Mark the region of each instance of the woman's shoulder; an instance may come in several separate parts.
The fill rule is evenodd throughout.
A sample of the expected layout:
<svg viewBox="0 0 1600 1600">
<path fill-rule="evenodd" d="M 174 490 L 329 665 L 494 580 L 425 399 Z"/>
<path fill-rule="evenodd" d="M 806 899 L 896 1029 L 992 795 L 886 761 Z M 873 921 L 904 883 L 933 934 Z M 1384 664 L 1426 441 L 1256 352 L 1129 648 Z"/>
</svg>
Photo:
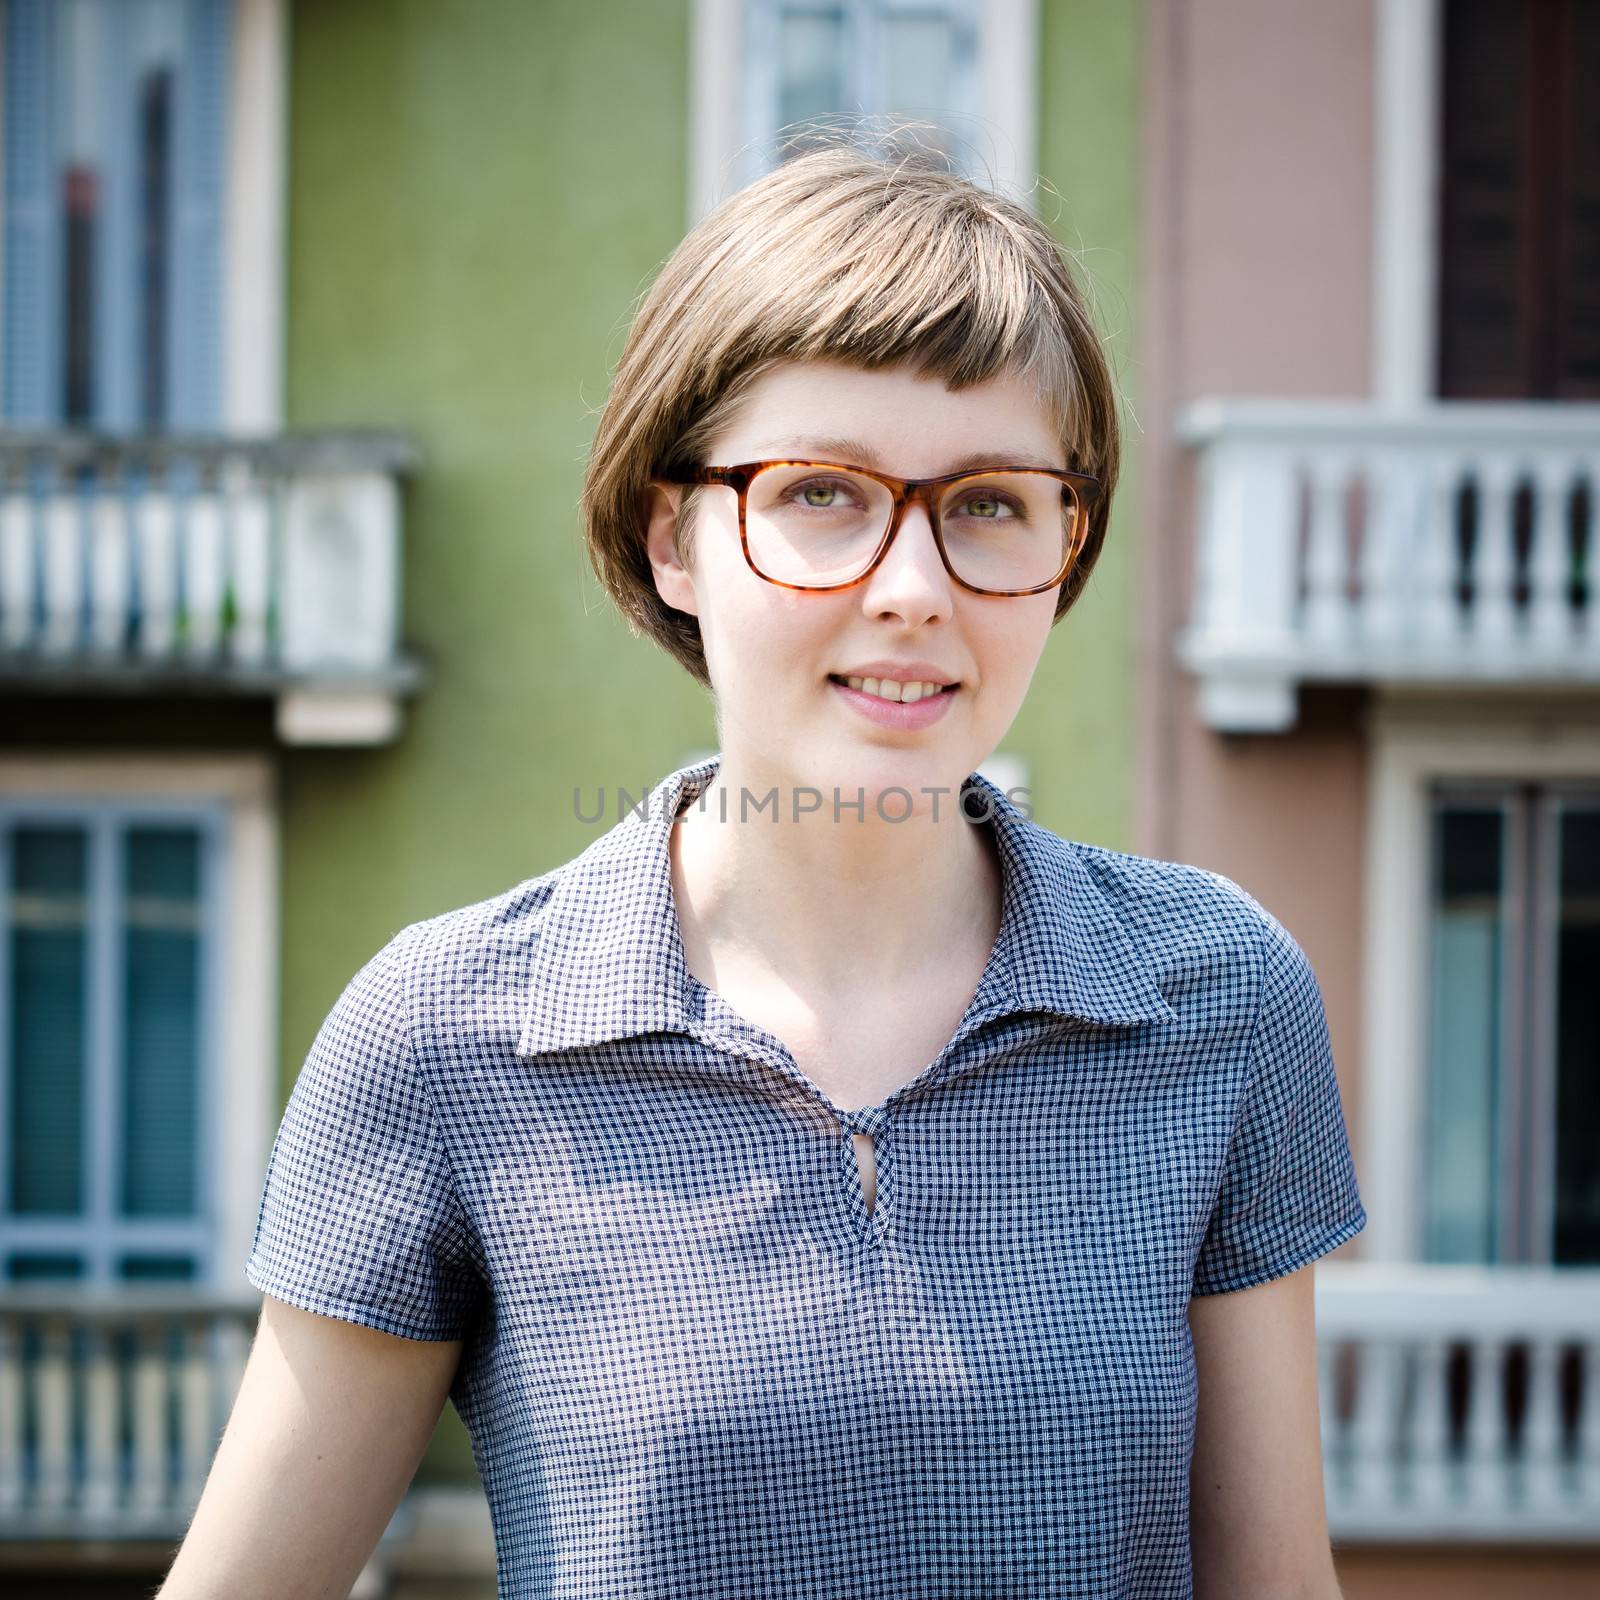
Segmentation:
<svg viewBox="0 0 1600 1600">
<path fill-rule="evenodd" d="M 1073 854 L 1111 910 L 1161 974 L 1162 988 L 1231 977 L 1258 990 L 1271 967 L 1306 965 L 1305 954 L 1281 920 L 1238 882 L 1220 872 L 1187 862 L 1144 855 L 1066 838 L 1061 843 Z"/>
<path fill-rule="evenodd" d="M 1188 862 L 1144 855 L 1074 839 L 1062 839 L 1062 843 L 1078 857 L 1107 898 L 1127 909 L 1179 921 L 1196 918 L 1237 924 L 1243 932 L 1260 932 L 1263 920 L 1273 920 L 1270 912 L 1236 881 L 1219 872 Z"/>
<path fill-rule="evenodd" d="M 545 910 L 570 863 L 565 863 L 483 898 L 413 920 L 396 929 L 368 960 L 365 968 L 383 969 L 414 1013 L 426 1009 L 434 1011 L 467 993 L 479 993 L 500 974 L 512 972 L 537 938 Z"/>
</svg>

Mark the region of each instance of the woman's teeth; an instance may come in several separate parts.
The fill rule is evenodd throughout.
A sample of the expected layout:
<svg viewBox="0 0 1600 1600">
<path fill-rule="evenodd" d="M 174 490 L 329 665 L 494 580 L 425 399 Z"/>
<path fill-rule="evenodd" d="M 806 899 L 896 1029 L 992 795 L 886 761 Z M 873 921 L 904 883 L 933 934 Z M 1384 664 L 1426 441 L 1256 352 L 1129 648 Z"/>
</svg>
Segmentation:
<svg viewBox="0 0 1600 1600">
<path fill-rule="evenodd" d="M 911 703 L 925 697 L 944 692 L 945 686 L 929 682 L 910 682 L 902 684 L 894 680 L 882 680 L 871 678 L 848 677 L 841 679 L 850 687 L 886 700 Z"/>
</svg>

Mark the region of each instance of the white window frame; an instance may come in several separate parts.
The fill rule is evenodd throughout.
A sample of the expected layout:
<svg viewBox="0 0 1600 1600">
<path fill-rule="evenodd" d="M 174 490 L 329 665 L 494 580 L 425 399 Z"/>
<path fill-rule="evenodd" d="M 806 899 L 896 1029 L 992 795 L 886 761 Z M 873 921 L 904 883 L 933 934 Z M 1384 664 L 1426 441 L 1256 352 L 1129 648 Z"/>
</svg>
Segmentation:
<svg viewBox="0 0 1600 1600">
<path fill-rule="evenodd" d="M 1432 787 L 1437 780 L 1484 778 L 1516 783 L 1568 779 L 1600 781 L 1600 733 L 1590 700 L 1548 705 L 1517 715 L 1514 708 L 1466 698 L 1449 702 L 1395 698 L 1378 702 L 1368 720 L 1367 834 L 1362 951 L 1363 1041 L 1361 1072 L 1363 1197 L 1370 1217 L 1365 1260 L 1404 1263 L 1421 1260 L 1428 1009 Z"/>
<path fill-rule="evenodd" d="M 278 1087 L 278 936 L 279 832 L 275 766 L 270 756 L 138 756 L 70 754 L 58 756 L 0 756 L 0 793 L 13 802 L 181 801 L 213 804 L 226 812 L 218 885 L 221 919 L 216 981 L 212 993 L 218 1023 L 200 1067 L 210 1075 L 203 1087 L 200 1172 L 210 1178 L 199 1208 L 213 1223 L 211 1271 L 198 1282 L 219 1291 L 242 1290 L 242 1267 L 252 1245 L 265 1157 L 280 1110 Z"/>
<path fill-rule="evenodd" d="M 755 174 L 748 166 L 750 139 L 740 92 L 744 54 L 746 0 L 692 0 L 690 52 L 690 124 L 688 225 L 692 226 Z M 992 168 L 997 187 L 1013 199 L 1036 210 L 1038 26 L 1038 0 L 978 0 L 983 44 L 981 63 L 981 121 L 970 130 L 960 130 Z"/>
<path fill-rule="evenodd" d="M 233 0 L 228 108 L 228 146 L 224 182 L 221 274 L 223 374 L 223 430 L 232 435 L 270 434 L 283 427 L 285 198 L 286 182 L 287 26 L 285 0 Z M 6 266 L 0 258 L 0 282 Z"/>
</svg>

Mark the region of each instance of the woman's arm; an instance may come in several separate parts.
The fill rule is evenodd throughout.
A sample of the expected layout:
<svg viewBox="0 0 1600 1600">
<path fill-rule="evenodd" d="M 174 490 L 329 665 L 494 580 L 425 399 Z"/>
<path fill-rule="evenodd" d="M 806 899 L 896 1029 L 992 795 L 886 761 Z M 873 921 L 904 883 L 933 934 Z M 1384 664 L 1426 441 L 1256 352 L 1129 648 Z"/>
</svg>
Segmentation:
<svg viewBox="0 0 1600 1600">
<path fill-rule="evenodd" d="M 1196 1600 L 1340 1600 L 1326 1519 L 1318 1406 L 1313 1287 L 1314 1263 L 1284 1276 L 1240 1291 L 1191 1297 L 1188 1314 L 1197 1367 L 1198 1411 L 1190 1485 L 1191 1542 Z"/>
<path fill-rule="evenodd" d="M 242 1382 L 197 1509 L 158 1600 L 344 1600 L 413 1476 L 441 1412 L 462 1351 L 462 1341 L 411 1340 L 297 1308 L 266 1296 Z"/>
</svg>

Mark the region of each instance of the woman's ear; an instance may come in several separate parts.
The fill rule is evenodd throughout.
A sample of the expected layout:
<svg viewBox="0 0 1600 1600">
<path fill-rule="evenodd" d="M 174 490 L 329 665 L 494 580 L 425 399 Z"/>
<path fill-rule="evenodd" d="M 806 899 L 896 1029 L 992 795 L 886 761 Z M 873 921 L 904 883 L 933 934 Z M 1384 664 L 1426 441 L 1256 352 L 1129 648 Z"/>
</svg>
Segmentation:
<svg viewBox="0 0 1600 1600">
<path fill-rule="evenodd" d="M 698 616 L 698 605 L 691 574 L 680 562 L 676 547 L 676 525 L 684 487 L 651 480 L 647 486 L 643 512 L 646 549 L 658 594 L 670 608 L 692 615 Z"/>
</svg>

